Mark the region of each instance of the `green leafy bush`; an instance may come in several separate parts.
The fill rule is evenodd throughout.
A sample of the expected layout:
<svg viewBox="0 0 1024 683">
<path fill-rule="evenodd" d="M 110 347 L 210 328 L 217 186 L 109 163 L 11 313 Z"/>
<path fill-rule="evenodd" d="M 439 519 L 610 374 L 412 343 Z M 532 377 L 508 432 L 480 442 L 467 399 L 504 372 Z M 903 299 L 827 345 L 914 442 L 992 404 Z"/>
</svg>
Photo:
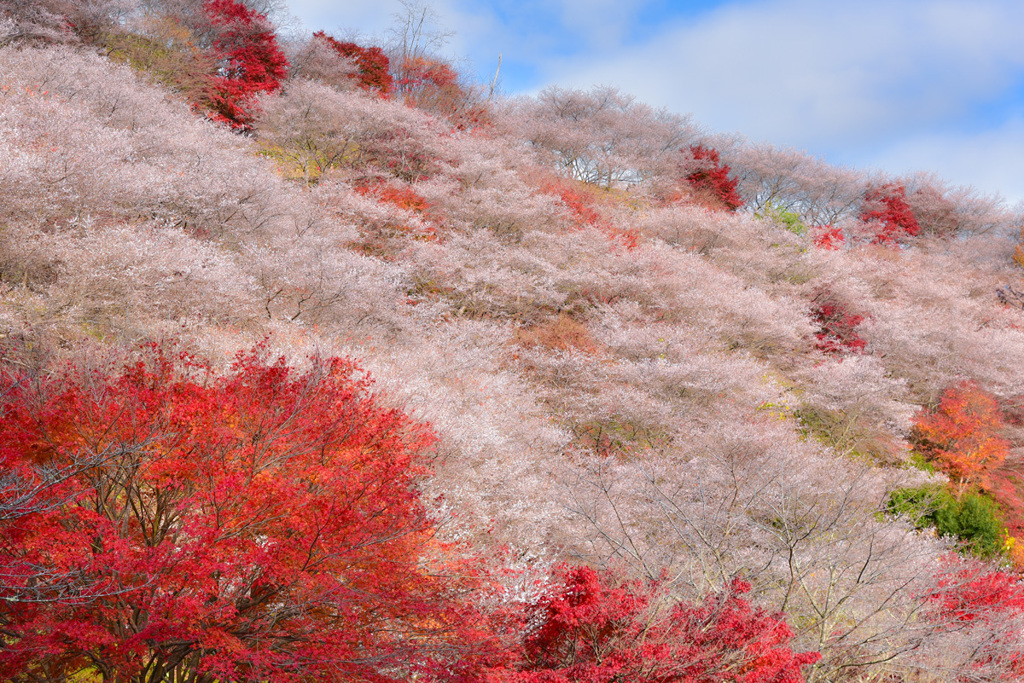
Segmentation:
<svg viewBox="0 0 1024 683">
<path fill-rule="evenodd" d="M 996 503 L 985 494 L 969 492 L 957 500 L 947 488 L 936 486 L 898 489 L 891 494 L 885 509 L 890 514 L 903 516 L 920 529 L 933 525 L 940 535 L 956 538 L 968 552 L 980 557 L 991 558 L 1001 554 L 1004 546 L 1005 528 Z"/>
<path fill-rule="evenodd" d="M 783 207 L 772 204 L 765 208 L 764 214 L 759 216 L 773 221 L 779 224 L 787 230 L 799 236 L 806 236 L 808 228 L 798 213 L 787 210 Z"/>
<path fill-rule="evenodd" d="M 963 496 L 956 507 L 947 507 L 936 511 L 934 515 L 935 524 L 942 535 L 948 535 L 958 537 L 973 554 L 983 557 L 992 557 L 1001 553 L 1003 547 L 1004 527 L 997 505 L 993 500 L 980 494 L 967 493 Z"/>
<path fill-rule="evenodd" d="M 909 460 L 905 464 L 906 467 L 910 468 L 912 467 L 930 474 L 934 474 L 938 472 L 937 468 L 926 458 L 926 456 L 916 451 L 911 451 Z"/>
<path fill-rule="evenodd" d="M 891 515 L 904 517 L 916 527 L 921 528 L 934 525 L 933 515 L 938 510 L 957 503 L 950 492 L 945 487 L 929 486 L 923 486 L 915 488 L 904 488 L 893 491 L 886 504 L 886 511 Z"/>
</svg>

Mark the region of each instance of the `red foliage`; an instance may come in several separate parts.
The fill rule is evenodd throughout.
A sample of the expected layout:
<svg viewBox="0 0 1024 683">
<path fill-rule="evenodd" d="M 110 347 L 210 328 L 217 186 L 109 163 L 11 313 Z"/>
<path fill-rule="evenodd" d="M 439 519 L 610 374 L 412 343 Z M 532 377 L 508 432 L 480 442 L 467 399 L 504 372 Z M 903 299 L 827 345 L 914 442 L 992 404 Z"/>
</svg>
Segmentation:
<svg viewBox="0 0 1024 683">
<path fill-rule="evenodd" d="M 541 188 L 543 192 L 557 196 L 570 210 L 577 222 L 586 225 L 597 226 L 603 222 L 599 213 L 592 208 L 594 200 L 591 195 L 580 191 L 557 179 L 552 179 L 543 183 Z"/>
<path fill-rule="evenodd" d="M 382 182 L 371 182 L 356 186 L 356 192 L 365 196 L 371 195 L 383 202 L 389 203 L 409 211 L 422 214 L 431 208 L 431 204 L 409 187 L 394 185 Z"/>
<path fill-rule="evenodd" d="M 427 87 L 442 88 L 458 87 L 458 74 L 446 63 L 431 59 L 421 57 L 417 58 L 407 58 L 403 61 L 401 75 L 397 83 L 399 89 L 404 93 L 414 93 Z"/>
<path fill-rule="evenodd" d="M 436 226 L 440 223 L 438 214 L 432 205 L 410 187 L 397 185 L 378 180 L 361 184 L 355 187 L 356 192 L 364 196 L 371 196 L 382 202 L 393 205 L 422 216 L 428 223 L 427 227 L 417 238 L 427 240 L 437 240 Z M 403 231 L 408 229 L 403 227 Z"/>
<path fill-rule="evenodd" d="M 980 482 L 985 491 L 991 495 L 1005 515 L 1005 522 L 1008 534 L 1015 538 L 1010 549 L 1010 555 L 1018 570 L 1024 571 L 1024 463 L 1014 458 L 1007 458 L 1001 465 L 992 467 L 982 474 Z M 1000 409 L 1005 423 L 1017 427 L 1024 427 L 1024 396 L 1019 395 L 1000 401 Z"/>
<path fill-rule="evenodd" d="M 1003 514 L 1007 533 L 1014 539 L 1008 550 L 1009 557 L 1017 566 L 1018 570 L 1024 571 L 1024 548 L 1020 547 L 1024 539 L 1024 471 L 1019 463 L 1008 460 L 997 466 L 992 466 L 982 473 L 979 479 L 979 484 L 996 503 Z"/>
<path fill-rule="evenodd" d="M 734 178 L 729 178 L 730 166 L 721 163 L 720 156 L 717 150 L 699 145 L 692 145 L 689 151 L 697 165 L 697 169 L 689 173 L 685 179 L 690 186 L 698 195 L 706 198 L 730 211 L 735 211 L 744 204 L 737 190 L 738 180 Z"/>
<path fill-rule="evenodd" d="M 879 225 L 879 230 L 872 239 L 873 244 L 896 245 L 901 237 L 918 235 L 920 231 L 920 226 L 906 198 L 905 186 L 894 183 L 888 183 L 868 190 L 865 194 L 863 209 L 859 217 L 862 221 Z"/>
<path fill-rule="evenodd" d="M 595 199 L 590 193 L 574 188 L 565 180 L 558 178 L 550 178 L 541 184 L 541 191 L 558 197 L 571 212 L 576 222 L 582 226 L 593 226 L 605 233 L 610 239 L 621 244 L 629 250 L 635 249 L 638 245 L 639 234 L 636 230 L 630 229 L 624 230 L 616 227 L 604 220 L 594 207 Z"/>
<path fill-rule="evenodd" d="M 341 56 L 354 60 L 359 69 L 359 75 L 353 74 L 349 78 L 358 79 L 360 87 L 366 90 L 376 90 L 386 97 L 394 90 L 394 80 L 390 73 L 390 61 L 381 48 L 377 47 L 365 48 L 351 42 L 340 42 L 320 30 L 312 36 L 323 41 Z"/>
<path fill-rule="evenodd" d="M 845 236 L 841 228 L 829 224 L 827 225 L 812 227 L 812 238 L 815 246 L 826 250 L 837 250 L 841 249 L 845 242 Z"/>
<path fill-rule="evenodd" d="M 856 333 L 855 328 L 864 320 L 864 316 L 851 313 L 843 303 L 824 293 L 815 302 L 812 309 L 812 318 L 820 328 L 815 334 L 816 339 L 815 348 L 827 354 L 854 353 L 862 353 L 867 343 Z"/>
<path fill-rule="evenodd" d="M 992 571 L 981 566 L 969 566 L 963 565 L 941 576 L 939 582 L 939 588 L 933 597 L 940 604 L 941 615 L 945 618 L 951 618 L 960 622 L 989 621 L 1001 619 L 1008 612 L 1024 612 L 1024 586 L 1017 577 L 1002 571 Z"/>
<path fill-rule="evenodd" d="M 275 91 L 280 88 L 280 82 L 287 74 L 288 62 L 278 43 L 272 28 L 263 15 L 234 0 L 208 0 L 203 7 L 210 24 L 217 30 L 210 51 L 218 66 L 218 71 L 210 80 L 206 102 L 199 103 L 211 109 L 213 119 L 242 130 L 249 130 L 255 117 L 255 98 L 259 93 Z"/>
<path fill-rule="evenodd" d="M 0 515 L 0 619 L 4 632 L 0 677 L 15 681 L 43 667 L 61 681 L 78 674 L 111 680 L 235 680 L 403 680 L 431 664 L 431 650 L 464 620 L 450 599 L 459 585 L 431 570 L 432 527 L 415 486 L 435 437 L 429 428 L 376 403 L 368 380 L 352 361 L 340 358 L 314 359 L 300 372 L 256 349 L 239 357 L 223 377 L 187 355 L 169 356 L 153 344 L 134 362 L 103 372 L 68 366 L 47 377 L 3 376 L 0 412 L 0 465 L 6 474 L 19 474 L 22 494 L 51 474 L 88 459 L 91 463 L 48 490 L 45 503 L 20 516 Z M 0 509 L 20 492 L 4 486 Z"/>
<path fill-rule="evenodd" d="M 490 115 L 485 104 L 477 99 L 471 91 L 460 85 L 458 72 L 445 62 L 424 57 L 403 59 L 396 83 L 397 89 L 403 93 L 405 102 L 410 105 L 429 112 L 446 117 L 460 130 L 473 129 L 490 124 Z"/>
<path fill-rule="evenodd" d="M 520 661 L 503 670 L 492 671 L 491 680 L 521 683 L 604 683 L 614 681 L 673 683 L 707 683 L 729 681 L 740 683 L 802 683 L 801 667 L 819 660 L 818 653 L 793 653 L 788 645 L 794 634 L 780 617 L 755 608 L 739 596 L 750 589 L 750 585 L 735 579 L 727 591 L 711 596 L 699 605 L 680 603 L 670 610 L 657 609 L 652 603 L 661 586 L 638 582 L 619 584 L 607 573 L 600 573 L 588 567 L 561 567 L 562 586 L 541 600 L 530 612 L 528 622 L 536 625 L 524 642 Z"/>
<path fill-rule="evenodd" d="M 1020 652 L 1017 630 L 1006 626 L 1020 623 L 1020 617 L 1024 612 L 1024 586 L 1019 577 L 1002 571 L 993 571 L 986 566 L 960 564 L 958 560 L 953 560 L 953 567 L 939 576 L 938 588 L 930 597 L 937 605 L 940 628 L 951 630 L 982 628 L 993 632 L 987 635 L 985 644 L 975 652 L 974 666 L 988 668 L 986 680 L 1019 681 L 1024 674 L 1024 653 Z M 982 680 L 965 676 L 962 680 Z"/>
<path fill-rule="evenodd" d="M 961 492 L 986 472 L 999 467 L 1009 452 L 1009 442 L 998 434 L 1003 427 L 1003 417 L 997 400 L 985 392 L 974 382 L 966 381 L 945 391 L 935 411 L 921 416 L 913 428 L 914 439 L 918 448 L 956 481 Z"/>
</svg>

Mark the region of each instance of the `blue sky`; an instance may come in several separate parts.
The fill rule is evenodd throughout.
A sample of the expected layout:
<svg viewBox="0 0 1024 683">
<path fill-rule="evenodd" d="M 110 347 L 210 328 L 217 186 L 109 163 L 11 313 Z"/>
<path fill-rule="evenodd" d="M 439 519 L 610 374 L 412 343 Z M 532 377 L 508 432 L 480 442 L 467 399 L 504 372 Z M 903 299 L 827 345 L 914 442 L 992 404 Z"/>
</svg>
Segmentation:
<svg viewBox="0 0 1024 683">
<path fill-rule="evenodd" d="M 533 93 L 548 85 L 586 88 L 596 84 L 615 86 L 652 105 L 688 115 L 711 132 L 738 132 L 751 139 L 794 147 L 837 163 L 894 173 L 928 170 L 955 184 L 971 184 L 986 193 L 999 193 L 1011 201 L 1024 201 L 1024 0 L 692 0 L 436 0 L 431 3 L 443 28 L 455 32 L 444 51 L 482 81 L 489 81 L 502 53 L 501 88 L 506 94 Z M 343 35 L 356 30 L 366 40 L 382 38 L 402 8 L 397 0 L 288 0 L 291 11 L 309 29 Z"/>
</svg>

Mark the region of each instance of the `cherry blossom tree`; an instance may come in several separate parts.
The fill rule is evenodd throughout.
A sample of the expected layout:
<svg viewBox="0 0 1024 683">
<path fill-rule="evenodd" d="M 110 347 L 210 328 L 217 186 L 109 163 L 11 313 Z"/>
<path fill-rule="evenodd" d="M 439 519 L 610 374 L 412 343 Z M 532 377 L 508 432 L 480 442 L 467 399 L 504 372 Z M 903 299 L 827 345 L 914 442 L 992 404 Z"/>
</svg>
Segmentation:
<svg viewBox="0 0 1024 683">
<path fill-rule="evenodd" d="M 946 237 L 986 234 L 1011 235 L 1016 227 L 1016 217 L 998 196 L 983 196 L 971 187 L 953 187 L 933 174 L 918 173 L 903 179 L 907 192 L 907 201 L 919 223 L 923 235 Z"/>
<path fill-rule="evenodd" d="M 302 39 L 283 41 L 282 46 L 290 65 L 288 73 L 289 83 L 301 80 L 311 80 L 326 84 L 338 90 L 350 90 L 358 87 L 359 67 L 354 59 L 341 56 L 325 41 L 312 37 Z"/>
<path fill-rule="evenodd" d="M 854 215 L 865 188 L 866 180 L 863 174 L 853 169 L 835 166 L 796 150 L 742 141 L 721 147 L 725 161 L 730 165 L 739 182 L 738 189 L 746 205 L 759 214 L 773 207 L 796 212 L 807 225 L 825 225 L 834 224 Z"/>
<path fill-rule="evenodd" d="M 686 119 L 661 111 L 654 110 L 613 89 L 598 88 L 588 92 L 549 87 L 534 100 L 513 101 L 503 116 L 504 124 L 551 157 L 551 162 L 571 178 L 606 187 L 621 183 L 634 183 L 657 172 L 667 173 L 674 160 L 673 152 L 695 135 Z"/>
</svg>

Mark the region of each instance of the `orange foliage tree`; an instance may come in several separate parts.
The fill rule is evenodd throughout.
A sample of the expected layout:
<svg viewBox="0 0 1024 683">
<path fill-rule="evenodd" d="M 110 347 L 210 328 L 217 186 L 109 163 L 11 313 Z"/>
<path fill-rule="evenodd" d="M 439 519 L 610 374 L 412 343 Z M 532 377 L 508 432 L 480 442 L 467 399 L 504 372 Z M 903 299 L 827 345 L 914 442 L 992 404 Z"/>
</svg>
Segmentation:
<svg viewBox="0 0 1024 683">
<path fill-rule="evenodd" d="M 936 410 L 921 417 L 914 427 L 914 438 L 918 447 L 925 455 L 953 478 L 958 496 L 978 479 L 981 474 L 998 466 L 1005 460 L 1009 447 L 1009 442 L 998 434 L 1003 425 L 1003 417 L 997 400 L 985 392 L 974 381 L 966 381 L 945 391 Z"/>
</svg>

